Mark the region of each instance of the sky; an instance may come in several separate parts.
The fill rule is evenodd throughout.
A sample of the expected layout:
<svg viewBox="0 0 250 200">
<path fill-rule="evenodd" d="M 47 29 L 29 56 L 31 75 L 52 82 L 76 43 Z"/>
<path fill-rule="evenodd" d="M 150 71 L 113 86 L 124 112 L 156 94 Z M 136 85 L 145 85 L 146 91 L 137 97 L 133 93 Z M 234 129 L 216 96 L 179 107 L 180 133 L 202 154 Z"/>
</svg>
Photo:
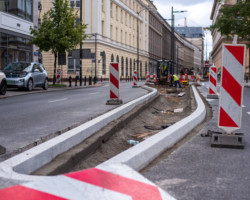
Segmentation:
<svg viewBox="0 0 250 200">
<path fill-rule="evenodd" d="M 153 2 L 156 6 L 158 10 L 159 13 L 166 19 L 171 19 L 171 9 L 173 5 L 174 11 L 181 11 L 183 10 L 188 12 L 180 13 L 175 13 L 175 26 L 184 26 L 184 22 L 186 17 L 187 26 L 191 27 L 194 26 L 208 27 L 213 23 L 210 19 L 210 17 L 214 0 L 153 0 Z M 212 50 L 212 37 L 210 31 L 205 31 L 205 37 L 204 41 L 205 45 L 207 45 L 207 53 L 206 48 L 204 46 L 204 58 L 206 58 L 206 53 L 207 54 L 207 58 L 209 58 L 209 54 Z M 171 21 L 168 21 L 169 24 L 171 24 Z"/>
</svg>

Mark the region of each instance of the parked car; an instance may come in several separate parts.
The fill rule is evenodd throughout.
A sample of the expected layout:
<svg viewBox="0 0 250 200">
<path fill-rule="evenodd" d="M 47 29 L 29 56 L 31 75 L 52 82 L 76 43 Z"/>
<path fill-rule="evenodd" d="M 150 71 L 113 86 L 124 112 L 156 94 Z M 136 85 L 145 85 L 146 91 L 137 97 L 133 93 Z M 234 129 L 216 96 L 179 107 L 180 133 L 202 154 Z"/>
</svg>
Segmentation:
<svg viewBox="0 0 250 200">
<path fill-rule="evenodd" d="M 35 62 L 27 63 L 29 62 L 14 62 L 5 67 L 4 70 L 6 77 L 7 83 L 7 87 L 10 87 L 25 88 L 29 91 L 36 87 L 41 87 L 45 90 L 49 89 L 48 88 L 48 76 L 46 71 L 43 65 L 39 63 Z"/>
<path fill-rule="evenodd" d="M 0 95 L 5 95 L 7 88 L 7 84 L 6 77 L 4 73 L 0 71 Z"/>
</svg>

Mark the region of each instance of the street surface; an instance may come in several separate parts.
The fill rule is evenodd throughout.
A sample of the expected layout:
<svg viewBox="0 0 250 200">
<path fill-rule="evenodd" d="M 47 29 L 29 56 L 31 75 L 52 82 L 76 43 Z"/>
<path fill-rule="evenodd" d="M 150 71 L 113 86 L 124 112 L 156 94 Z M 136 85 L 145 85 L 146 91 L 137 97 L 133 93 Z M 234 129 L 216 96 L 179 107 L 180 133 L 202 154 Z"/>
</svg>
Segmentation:
<svg viewBox="0 0 250 200">
<path fill-rule="evenodd" d="M 78 124 L 89 120 L 94 117 L 106 112 L 111 109 L 118 107 L 113 105 L 106 105 L 106 103 L 109 98 L 109 85 L 108 83 L 98 87 L 91 87 L 80 89 L 74 89 L 57 91 L 37 93 L 19 96 L 10 97 L 5 99 L 0 99 L 0 125 L 1 129 L 0 140 L 0 144 L 6 148 L 8 153 L 33 142 L 42 137 L 50 135 Z M 141 96 L 149 92 L 140 88 L 132 88 L 132 83 L 122 82 L 120 88 L 120 98 L 126 103 Z M 24 93 L 28 93 L 25 90 Z"/>
<path fill-rule="evenodd" d="M 217 200 L 221 199 L 234 200 L 245 200 L 250 199 L 250 173 L 249 169 L 250 163 L 250 134 L 249 130 L 250 126 L 250 88 L 244 88 L 244 94 L 242 120 L 242 125 L 241 129 L 235 132 L 244 133 L 245 149 L 214 148 L 210 147 L 210 137 L 201 137 L 200 134 L 205 133 L 209 130 L 216 131 L 222 131 L 217 127 L 218 111 L 218 104 L 219 100 L 207 100 L 212 107 L 213 113 L 213 117 L 195 137 L 172 153 L 171 155 L 167 157 L 162 156 L 161 160 L 150 167 L 143 171 L 143 175 L 155 183 L 177 199 L 186 200 L 196 200 L 200 199 L 205 200 Z M 208 91 L 207 83 L 198 88 L 204 97 L 206 97 Z"/>
</svg>

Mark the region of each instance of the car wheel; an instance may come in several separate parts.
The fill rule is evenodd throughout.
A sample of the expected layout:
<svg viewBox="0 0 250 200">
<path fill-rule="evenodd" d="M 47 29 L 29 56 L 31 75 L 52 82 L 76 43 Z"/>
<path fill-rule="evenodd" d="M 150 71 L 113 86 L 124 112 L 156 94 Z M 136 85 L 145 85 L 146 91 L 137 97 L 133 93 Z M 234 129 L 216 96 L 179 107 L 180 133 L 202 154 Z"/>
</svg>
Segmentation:
<svg viewBox="0 0 250 200">
<path fill-rule="evenodd" d="M 48 88 L 48 81 L 49 80 L 45 79 L 43 87 L 44 90 L 47 90 Z"/>
<path fill-rule="evenodd" d="M 3 81 L 0 86 L 0 95 L 5 95 L 6 93 L 7 87 L 7 83 Z"/>
<path fill-rule="evenodd" d="M 29 79 L 27 86 L 27 90 L 30 91 L 32 91 L 33 87 L 33 83 L 32 79 Z"/>
</svg>

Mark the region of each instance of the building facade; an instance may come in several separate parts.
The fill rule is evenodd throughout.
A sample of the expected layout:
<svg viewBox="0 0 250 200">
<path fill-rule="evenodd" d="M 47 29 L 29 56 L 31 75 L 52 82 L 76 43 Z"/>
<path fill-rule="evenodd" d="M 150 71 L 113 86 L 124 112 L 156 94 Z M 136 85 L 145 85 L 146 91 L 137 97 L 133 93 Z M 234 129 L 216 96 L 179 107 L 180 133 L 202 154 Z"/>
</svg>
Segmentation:
<svg viewBox="0 0 250 200">
<path fill-rule="evenodd" d="M 233 38 L 228 38 L 224 36 L 222 36 L 215 28 L 212 32 L 213 44 L 213 49 L 211 54 L 212 62 L 218 69 L 220 72 L 222 65 L 222 48 L 223 44 L 232 44 Z M 215 24 L 219 16 L 219 12 L 220 8 L 227 6 L 230 6 L 235 4 L 239 1 L 235 0 L 225 0 L 221 2 L 214 1 L 214 2 L 210 18 L 212 20 L 212 24 Z M 249 77 L 250 79 L 250 72 L 249 68 L 250 58 L 250 52 L 249 48 L 247 48 L 245 62 L 246 69 L 245 70 L 245 75 Z M 239 38 L 238 41 L 239 44 L 244 44 L 248 43 L 243 39 L 245 38 Z"/>
<path fill-rule="evenodd" d="M 0 70 L 3 70 L 9 63 L 21 61 L 25 61 L 29 62 L 34 60 L 33 53 L 33 47 L 27 44 L 30 40 L 30 27 L 34 27 L 33 19 L 34 21 L 33 12 L 34 6 L 33 0 L 0 0 L 0 60 Z"/>
<path fill-rule="evenodd" d="M 82 0 L 83 23 L 87 25 L 86 33 L 89 37 L 83 43 L 82 49 L 85 56 L 82 60 L 82 76 L 87 76 L 109 79 L 109 63 L 114 62 L 119 63 L 120 79 L 131 78 L 135 69 L 139 77 L 145 77 L 147 70 L 152 74 L 157 71 L 157 60 L 170 60 L 171 56 L 171 27 L 158 12 L 152 1 L 146 0 Z M 174 48 L 179 51 L 179 61 L 175 60 L 180 66 L 187 68 L 192 68 L 194 64 L 190 64 L 194 59 L 194 49 L 191 43 L 176 33 L 175 32 L 176 43 L 181 43 L 184 49 Z M 79 48 L 77 47 L 78 50 L 67 53 L 67 65 L 61 66 L 64 78 L 75 75 L 80 69 Z M 43 52 L 43 63 L 47 70 L 50 78 L 53 77 L 54 56 L 50 53 Z M 41 13 L 37 16 L 41 16 L 52 7 L 52 0 L 40 0 L 42 7 Z M 71 0 L 70 4 L 76 11 L 80 12 L 80 1 L 76 0 Z"/>
</svg>

